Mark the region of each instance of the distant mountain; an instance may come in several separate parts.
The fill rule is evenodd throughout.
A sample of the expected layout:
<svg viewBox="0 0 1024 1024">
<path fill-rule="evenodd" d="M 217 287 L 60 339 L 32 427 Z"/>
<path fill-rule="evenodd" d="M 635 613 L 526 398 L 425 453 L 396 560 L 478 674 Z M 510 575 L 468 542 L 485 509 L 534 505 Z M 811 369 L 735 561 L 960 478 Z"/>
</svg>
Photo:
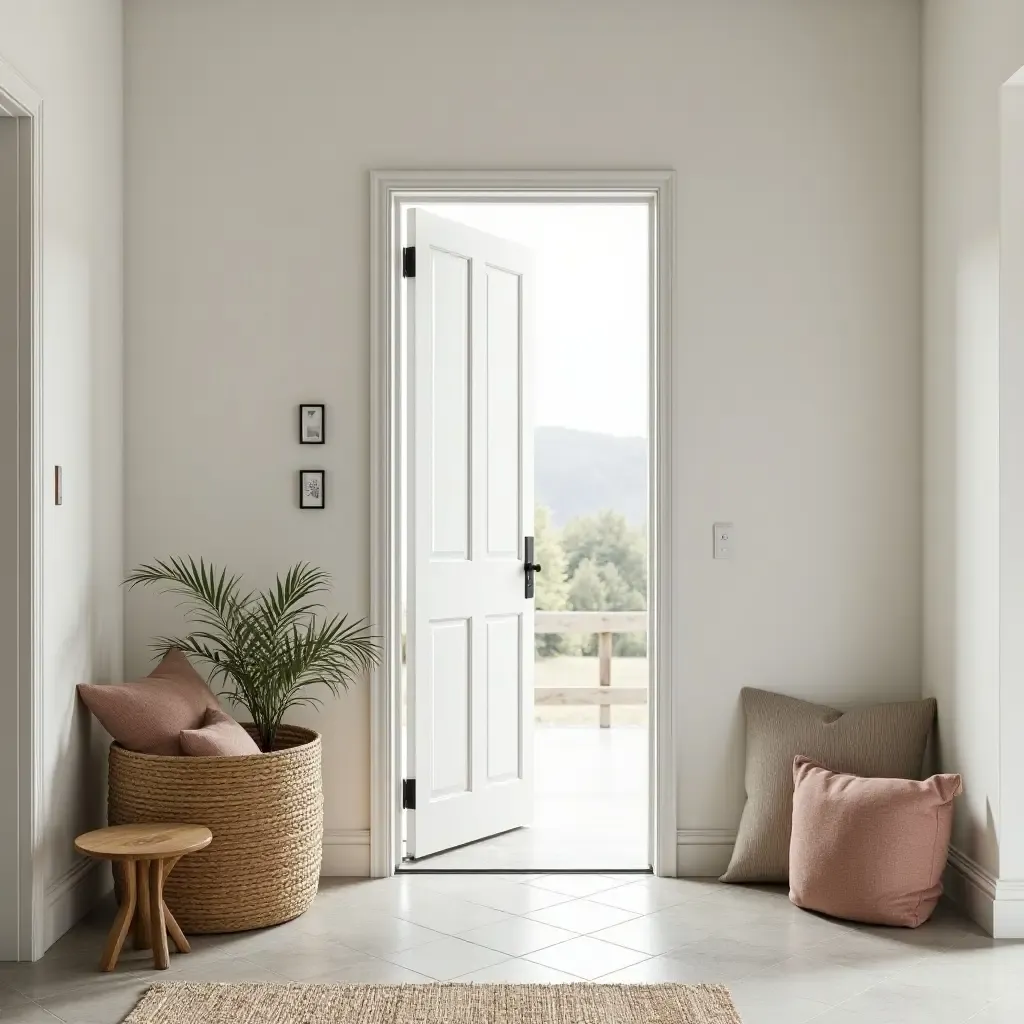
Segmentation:
<svg viewBox="0 0 1024 1024">
<path fill-rule="evenodd" d="M 537 427 L 535 434 L 535 474 L 536 502 L 551 509 L 555 526 L 561 527 L 577 516 L 591 515 L 603 509 L 611 509 L 623 513 L 631 524 L 642 525 L 647 519 L 647 441 L 643 438 L 626 438 L 560 427 Z"/>
</svg>

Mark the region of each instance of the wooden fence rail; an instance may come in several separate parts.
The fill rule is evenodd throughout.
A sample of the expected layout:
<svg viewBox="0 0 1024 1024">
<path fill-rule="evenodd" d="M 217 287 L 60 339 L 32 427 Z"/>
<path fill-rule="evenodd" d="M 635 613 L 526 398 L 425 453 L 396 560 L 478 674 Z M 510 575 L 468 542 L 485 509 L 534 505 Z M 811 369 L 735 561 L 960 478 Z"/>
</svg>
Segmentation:
<svg viewBox="0 0 1024 1024">
<path fill-rule="evenodd" d="M 647 612 L 587 611 L 582 612 L 536 611 L 535 616 L 535 634 L 596 634 L 598 638 L 598 687 L 535 687 L 535 704 L 552 706 L 583 705 L 598 705 L 601 729 L 611 727 L 611 705 L 642 705 L 648 702 L 648 687 L 625 687 L 611 688 L 611 671 L 614 635 L 618 633 L 648 632 Z"/>
</svg>

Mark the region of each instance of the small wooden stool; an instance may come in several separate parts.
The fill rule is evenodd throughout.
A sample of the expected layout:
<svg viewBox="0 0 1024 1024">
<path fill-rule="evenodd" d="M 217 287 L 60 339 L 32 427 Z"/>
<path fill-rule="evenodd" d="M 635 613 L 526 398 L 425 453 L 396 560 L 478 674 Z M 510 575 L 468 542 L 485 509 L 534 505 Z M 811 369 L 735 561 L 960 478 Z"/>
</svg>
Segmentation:
<svg viewBox="0 0 1024 1024">
<path fill-rule="evenodd" d="M 137 949 L 152 949 L 155 968 L 169 968 L 168 932 L 178 952 L 190 953 L 189 944 L 163 899 L 164 882 L 177 861 L 186 854 L 204 849 L 212 842 L 212 832 L 204 826 L 181 824 L 130 824 L 105 828 L 80 835 L 75 841 L 76 850 L 91 857 L 113 861 L 120 874 L 121 892 L 119 909 L 100 962 L 101 971 L 113 970 L 130 927 L 134 924 L 134 944 Z"/>
</svg>

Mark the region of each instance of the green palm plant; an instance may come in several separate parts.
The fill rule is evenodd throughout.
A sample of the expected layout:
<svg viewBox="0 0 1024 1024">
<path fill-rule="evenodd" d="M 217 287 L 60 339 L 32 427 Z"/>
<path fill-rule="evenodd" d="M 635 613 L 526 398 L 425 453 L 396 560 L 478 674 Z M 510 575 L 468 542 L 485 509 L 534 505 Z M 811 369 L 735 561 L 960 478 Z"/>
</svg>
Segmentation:
<svg viewBox="0 0 1024 1024">
<path fill-rule="evenodd" d="M 247 710 L 258 734 L 261 751 L 273 751 L 277 732 L 288 710 L 301 705 L 320 707 L 323 700 L 314 690 L 322 684 L 334 697 L 350 687 L 357 677 L 381 661 L 379 638 L 371 635 L 366 620 L 350 621 L 348 616 L 317 617 L 324 606 L 315 596 L 330 589 L 330 574 L 302 562 L 294 566 L 272 586 L 262 591 L 244 589 L 241 577 L 201 560 L 174 557 L 139 566 L 124 582 L 130 589 L 140 585 L 157 587 L 185 598 L 187 635 L 158 637 L 151 646 L 161 655 L 175 648 L 210 666 L 210 685 L 221 679 L 228 687 L 221 693 Z"/>
</svg>

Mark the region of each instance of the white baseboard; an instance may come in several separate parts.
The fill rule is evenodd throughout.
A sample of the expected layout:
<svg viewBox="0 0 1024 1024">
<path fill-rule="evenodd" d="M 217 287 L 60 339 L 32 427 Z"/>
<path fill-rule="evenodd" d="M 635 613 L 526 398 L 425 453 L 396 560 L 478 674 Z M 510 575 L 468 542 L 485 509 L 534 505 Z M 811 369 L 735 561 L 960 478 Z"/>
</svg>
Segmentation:
<svg viewBox="0 0 1024 1024">
<path fill-rule="evenodd" d="M 736 838 L 736 830 L 712 829 L 679 829 L 677 833 L 677 876 L 682 877 L 717 877 L 724 873 L 729 863 Z"/>
<path fill-rule="evenodd" d="M 945 878 L 946 894 L 955 902 L 980 926 L 996 939 L 1024 939 L 1024 880 L 1000 879 L 960 850 L 950 847 Z"/>
<path fill-rule="evenodd" d="M 45 909 L 43 942 L 46 950 L 94 907 L 99 900 L 114 886 L 108 863 L 81 857 L 60 876 L 48 884 L 45 890 Z"/>
<path fill-rule="evenodd" d="M 320 873 L 322 877 L 370 877 L 370 834 L 368 829 L 336 829 L 324 831 L 322 864 Z"/>
</svg>

